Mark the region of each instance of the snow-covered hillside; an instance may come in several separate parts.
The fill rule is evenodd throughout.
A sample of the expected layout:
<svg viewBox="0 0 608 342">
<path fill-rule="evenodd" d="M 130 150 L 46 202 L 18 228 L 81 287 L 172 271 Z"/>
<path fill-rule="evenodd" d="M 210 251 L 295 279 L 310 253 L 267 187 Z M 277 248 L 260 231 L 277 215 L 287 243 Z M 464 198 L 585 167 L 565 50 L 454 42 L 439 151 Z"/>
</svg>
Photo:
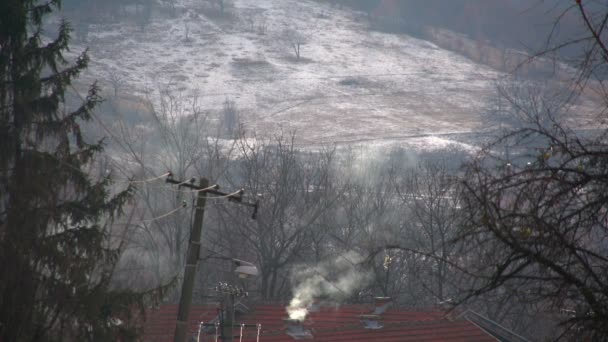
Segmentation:
<svg viewBox="0 0 608 342">
<path fill-rule="evenodd" d="M 494 95 L 494 82 L 501 74 L 426 41 L 407 36 L 370 31 L 363 14 L 307 0 L 235 0 L 229 16 L 213 19 L 205 15 L 210 9 L 202 0 L 178 0 L 177 16 L 173 17 L 157 12 L 145 31 L 133 24 L 98 24 L 91 27 L 87 43 L 92 60 L 90 73 L 107 85 L 109 69 L 118 74 L 126 81 L 125 90 L 136 95 L 154 96 L 156 90 L 165 87 L 197 97 L 203 109 L 218 114 L 226 98 L 235 101 L 246 128 L 266 133 L 280 129 L 295 130 L 302 144 L 366 142 L 388 140 L 422 146 L 435 142 L 449 146 L 451 133 L 479 130 L 479 114 L 487 99 Z M 307 38 L 299 62 L 281 36 L 285 29 L 295 30 Z M 428 134 L 444 136 L 427 138 Z"/>
</svg>

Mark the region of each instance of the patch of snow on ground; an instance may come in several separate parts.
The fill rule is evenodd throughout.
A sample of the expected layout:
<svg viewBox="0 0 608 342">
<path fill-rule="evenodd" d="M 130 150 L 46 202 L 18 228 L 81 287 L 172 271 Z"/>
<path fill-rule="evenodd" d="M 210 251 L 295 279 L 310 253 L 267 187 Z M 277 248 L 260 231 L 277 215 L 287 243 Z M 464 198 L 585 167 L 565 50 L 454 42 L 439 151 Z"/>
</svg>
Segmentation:
<svg viewBox="0 0 608 342">
<path fill-rule="evenodd" d="M 108 70 L 116 70 L 122 74 L 129 92 L 154 99 L 157 90 L 166 88 L 198 96 L 202 109 L 219 113 L 226 98 L 235 101 L 246 128 L 263 133 L 271 133 L 279 130 L 296 131 L 301 144 L 340 143 L 353 143 L 391 138 L 402 141 L 414 135 L 468 132 L 479 128 L 479 113 L 487 98 L 494 95 L 493 81 L 501 74 L 426 41 L 407 36 L 370 31 L 363 14 L 306 0 L 235 0 L 230 19 L 209 19 L 205 14 L 204 2 L 199 0 L 178 0 L 179 15 L 173 18 L 157 15 L 144 31 L 135 25 L 97 24 L 91 27 L 89 42 L 92 63 L 90 72 L 109 88 Z M 279 37 L 286 28 L 296 29 L 308 38 L 308 43 L 302 47 L 302 60 L 296 61 L 290 49 Z M 450 144 L 447 138 L 426 138 L 410 140 L 411 146 L 429 146 Z M 267 27 L 265 35 L 250 29 L 250 18 Z"/>
</svg>

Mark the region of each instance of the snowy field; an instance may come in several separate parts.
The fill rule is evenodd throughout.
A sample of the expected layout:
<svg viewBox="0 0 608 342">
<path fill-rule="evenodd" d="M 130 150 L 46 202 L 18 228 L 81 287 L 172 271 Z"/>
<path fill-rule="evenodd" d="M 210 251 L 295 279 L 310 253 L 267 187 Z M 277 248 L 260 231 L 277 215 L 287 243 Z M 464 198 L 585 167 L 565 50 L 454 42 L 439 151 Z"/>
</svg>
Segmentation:
<svg viewBox="0 0 608 342">
<path fill-rule="evenodd" d="M 480 115 L 488 99 L 495 95 L 494 82 L 501 74 L 426 41 L 407 36 L 370 31 L 367 21 L 362 13 L 305 0 L 235 0 L 228 16 L 212 19 L 209 13 L 213 9 L 200 0 L 177 0 L 177 14 L 172 17 L 155 10 L 151 24 L 143 30 L 133 24 L 92 24 L 87 43 L 92 61 L 89 73 L 109 88 L 110 69 L 125 81 L 123 89 L 134 95 L 156 99 L 159 89 L 168 89 L 197 97 L 200 107 L 218 116 L 226 99 L 234 100 L 246 129 L 262 133 L 271 133 L 280 130 L 296 132 L 301 145 L 330 144 L 398 144 L 422 149 L 462 144 L 451 140 L 454 135 L 480 130 Z M 302 46 L 301 59 L 297 61 L 290 48 L 280 37 L 285 28 L 295 30 L 307 38 L 307 43 Z M 76 51 L 83 46 L 73 46 Z"/>
</svg>

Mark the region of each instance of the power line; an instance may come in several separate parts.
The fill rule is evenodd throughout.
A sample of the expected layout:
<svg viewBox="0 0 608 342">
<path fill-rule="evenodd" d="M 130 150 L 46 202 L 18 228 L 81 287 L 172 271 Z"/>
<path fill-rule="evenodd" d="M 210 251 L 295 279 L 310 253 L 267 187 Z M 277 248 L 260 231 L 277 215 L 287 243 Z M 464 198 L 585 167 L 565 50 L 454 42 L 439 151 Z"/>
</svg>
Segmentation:
<svg viewBox="0 0 608 342">
<path fill-rule="evenodd" d="M 140 180 L 130 180 L 126 179 L 122 180 L 115 180 L 115 182 L 124 182 L 130 184 L 142 184 L 151 182 L 167 177 L 169 174 L 169 172 L 166 173 L 158 176 L 154 176 L 151 178 Z"/>
<path fill-rule="evenodd" d="M 184 201 L 182 205 L 182 206 L 176 208 L 164 214 L 157 217 L 155 217 L 151 219 L 143 220 L 137 223 L 150 223 L 161 219 L 172 215 L 183 209 L 187 208 L 187 203 Z"/>
<path fill-rule="evenodd" d="M 178 207 L 171 210 L 170 211 L 155 217 L 148 219 L 147 219 L 132 223 L 128 222 L 123 223 L 117 222 L 113 224 L 121 225 L 136 226 L 143 223 L 151 223 L 170 216 L 188 207 L 187 203 L 184 200 L 181 205 Z"/>
<path fill-rule="evenodd" d="M 189 189 L 183 190 L 179 188 L 175 190 L 172 186 L 168 185 L 158 186 L 158 188 L 166 189 L 167 190 L 178 193 L 194 193 L 205 192 L 209 190 L 216 189 L 220 186 L 217 185 L 217 183 L 206 188 L 200 189 Z"/>
<path fill-rule="evenodd" d="M 238 196 L 242 196 L 242 195 L 244 191 L 245 190 L 241 189 L 240 190 L 221 196 L 207 197 L 207 200 L 218 199 L 235 198 Z M 202 191 L 204 190 L 200 190 L 198 191 Z"/>
</svg>

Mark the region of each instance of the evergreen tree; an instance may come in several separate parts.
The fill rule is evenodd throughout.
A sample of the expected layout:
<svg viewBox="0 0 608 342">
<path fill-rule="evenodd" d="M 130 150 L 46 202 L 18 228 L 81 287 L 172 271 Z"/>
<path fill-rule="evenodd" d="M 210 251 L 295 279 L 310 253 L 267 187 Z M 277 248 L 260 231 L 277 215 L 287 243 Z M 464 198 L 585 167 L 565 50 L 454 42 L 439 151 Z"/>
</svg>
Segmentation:
<svg viewBox="0 0 608 342">
<path fill-rule="evenodd" d="M 62 21 L 55 39 L 43 43 L 42 34 L 42 19 L 60 7 L 61 0 L 1 0 L 0 8 L 0 341 L 112 341 L 133 339 L 136 333 L 136 321 L 146 295 L 111 287 L 112 272 L 120 253 L 120 249 L 109 243 L 108 226 L 131 197 L 131 188 L 117 193 L 110 192 L 111 178 L 104 173 L 96 175 L 88 171 L 103 148 L 101 141 L 89 144 L 83 136 L 79 124 L 90 119 L 91 111 L 100 101 L 97 87 L 93 85 L 83 103 L 73 111 L 68 110 L 64 97 L 72 81 L 87 67 L 88 59 L 85 51 L 71 64 L 62 56 L 68 49 L 70 26 Z"/>
</svg>

